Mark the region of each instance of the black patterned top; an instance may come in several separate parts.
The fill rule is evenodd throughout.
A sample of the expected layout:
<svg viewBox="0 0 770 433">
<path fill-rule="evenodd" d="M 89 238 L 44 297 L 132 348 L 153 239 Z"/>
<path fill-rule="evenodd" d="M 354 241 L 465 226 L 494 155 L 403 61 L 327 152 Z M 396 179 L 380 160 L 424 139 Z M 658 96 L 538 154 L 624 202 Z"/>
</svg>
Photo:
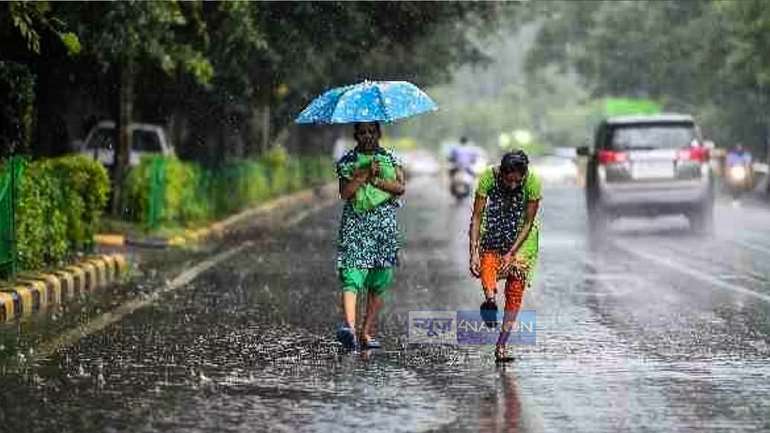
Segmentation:
<svg viewBox="0 0 770 433">
<path fill-rule="evenodd" d="M 337 245 L 337 268 L 355 268 L 366 269 L 398 266 L 398 251 L 400 247 L 400 237 L 396 217 L 397 210 L 401 205 L 399 200 L 392 199 L 368 211 L 361 213 L 355 211 L 350 201 L 345 203 L 342 213 Z M 342 167 L 358 159 L 358 152 L 354 149 L 345 154 L 336 164 L 338 178 L 349 179 L 343 173 Z M 390 151 L 380 148 L 376 152 L 389 158 L 394 167 L 403 167 L 401 161 Z"/>
</svg>

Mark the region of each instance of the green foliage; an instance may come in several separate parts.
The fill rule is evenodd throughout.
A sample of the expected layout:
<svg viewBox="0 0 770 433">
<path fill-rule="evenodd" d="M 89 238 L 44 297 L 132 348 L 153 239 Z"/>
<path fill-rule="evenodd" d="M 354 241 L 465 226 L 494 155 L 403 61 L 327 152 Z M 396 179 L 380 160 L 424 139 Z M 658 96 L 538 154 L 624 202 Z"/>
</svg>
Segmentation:
<svg viewBox="0 0 770 433">
<path fill-rule="evenodd" d="M 139 221 L 146 222 L 150 198 L 150 193 L 151 159 L 147 158 L 143 158 L 138 166 L 131 168 L 128 173 L 124 182 L 121 209 L 121 214 L 124 219 L 131 221 Z"/>
<path fill-rule="evenodd" d="M 74 33 L 70 32 L 60 33 L 60 39 L 67 49 L 69 55 L 74 56 L 80 54 L 82 47 L 80 43 L 79 38 Z"/>
<path fill-rule="evenodd" d="M 286 164 L 289 158 L 289 155 L 285 148 L 279 146 L 275 146 L 263 154 L 261 160 L 265 163 L 271 168 L 282 166 Z"/>
<path fill-rule="evenodd" d="M 621 98 L 604 98 L 604 113 L 609 116 L 614 116 L 640 114 L 656 114 L 662 112 L 662 107 L 654 101 L 643 99 Z"/>
<path fill-rule="evenodd" d="M 384 2 L 376 3 L 336 2 L 230 2 L 174 1 L 151 2 L 130 0 L 118 2 L 31 2 L 13 1 L 3 6 L 11 12 L 6 20 L 0 13 L 0 35 L 16 56 L 35 68 L 55 66 L 46 71 L 44 86 L 66 85 L 66 91 L 45 93 L 55 99 L 60 94 L 90 94 L 101 108 L 109 107 L 116 121 L 121 122 L 120 112 L 166 120 L 174 115 L 190 122 L 193 136 L 203 135 L 220 125 L 233 126 L 233 112 L 237 112 L 237 129 L 247 143 L 257 142 L 266 126 L 271 140 L 285 132 L 293 117 L 314 96 L 326 88 L 364 79 L 407 79 L 423 85 L 448 79 L 450 69 L 464 62 L 482 62 L 485 58 L 476 39 L 487 32 L 500 16 L 517 8 L 499 3 L 427 2 Z M 175 144 L 180 155 L 209 155 L 214 152 L 200 152 L 193 140 Z M 269 107 L 269 124 L 261 125 L 251 120 L 265 107 Z M 118 91 L 111 84 L 120 77 Z M 47 108 L 54 114 L 58 108 Z"/>
<path fill-rule="evenodd" d="M 47 161 L 54 176 L 58 179 L 68 205 L 64 210 L 67 215 L 68 238 L 72 247 L 81 248 L 89 246 L 92 241 L 95 229 L 101 217 L 107 203 L 109 194 L 109 178 L 106 170 L 102 165 L 83 155 L 74 155 L 53 159 Z"/>
<path fill-rule="evenodd" d="M 166 222 L 174 221 L 178 221 L 184 224 L 199 220 L 204 217 L 205 211 L 195 199 L 195 190 L 187 186 L 190 185 L 195 185 L 199 178 L 199 172 L 197 167 L 191 164 L 185 163 L 176 158 L 166 158 L 165 189 L 165 202 L 163 207 L 162 220 Z"/>
<path fill-rule="evenodd" d="M 336 173 L 330 168 L 333 167 L 333 162 L 331 158 L 310 156 L 299 157 L 299 162 L 304 185 L 313 186 L 313 187 L 321 185 L 335 179 Z"/>
<path fill-rule="evenodd" d="M 40 41 L 41 37 L 37 28 L 39 23 L 44 20 L 44 13 L 50 6 L 45 2 L 9 1 L 8 5 L 9 13 L 13 25 L 26 43 L 28 49 L 33 52 L 40 53 Z"/>
<path fill-rule="evenodd" d="M 466 62 L 479 63 L 487 60 L 476 41 L 478 36 L 493 29 L 498 17 L 517 8 L 513 5 L 489 2 L 381 2 L 371 3 L 349 2 L 262 3 L 256 10 L 259 25 L 263 30 L 267 48 L 261 56 L 262 64 L 267 66 L 271 85 L 260 92 L 269 96 L 269 100 L 275 107 L 275 131 L 284 127 L 309 100 L 325 89 L 366 79 L 405 79 L 422 86 L 447 81 L 453 68 Z M 279 83 L 285 84 L 288 91 L 279 98 L 273 91 Z M 355 67 L 340 67 L 340 65 L 355 65 Z"/>
<path fill-rule="evenodd" d="M 15 245 L 15 204 L 17 201 L 18 188 L 17 181 L 23 173 L 24 161 L 21 157 L 16 156 L 5 161 L 4 163 L 0 162 L 0 275 L 3 276 L 15 273 L 17 255 Z"/>
<path fill-rule="evenodd" d="M 35 77 L 25 65 L 11 62 L 0 61 L 0 111 L 0 150 L 0 157 L 15 153 L 26 153 L 29 148 L 31 137 L 34 117 L 35 85 Z"/>
<path fill-rule="evenodd" d="M 283 147 L 277 146 L 272 148 L 263 155 L 261 160 L 266 166 L 269 173 L 271 194 L 278 195 L 289 191 L 291 182 L 288 164 L 289 159 L 289 155 Z"/>
<path fill-rule="evenodd" d="M 161 225 L 167 227 L 184 226 L 188 227 L 226 216 L 274 197 L 306 188 L 320 185 L 333 179 L 334 173 L 327 168 L 332 166 L 331 158 L 311 157 L 293 158 L 281 149 L 274 149 L 259 160 L 243 160 L 227 163 L 215 169 L 204 169 L 194 162 L 185 162 L 173 157 L 165 158 L 165 181 L 163 193 L 164 200 L 160 218 Z M 123 204 L 124 216 L 133 221 L 148 225 L 147 212 L 150 196 L 152 157 L 147 157 L 129 172 L 125 186 L 127 193 Z"/>
<path fill-rule="evenodd" d="M 159 224 L 168 224 L 172 222 L 182 224 L 187 224 L 199 221 L 205 218 L 209 211 L 200 201 L 196 200 L 196 189 L 189 187 L 199 184 L 201 177 L 201 170 L 197 165 L 183 162 L 174 157 L 166 157 L 162 166 L 165 171 L 161 195 L 163 200 L 158 219 Z M 141 160 L 139 165 L 130 170 L 126 179 L 124 201 L 122 206 L 124 218 L 131 220 L 148 224 L 153 164 L 154 157 L 146 156 Z"/>
<path fill-rule="evenodd" d="M 201 3 L 195 2 L 188 4 L 189 13 L 187 15 L 179 2 L 173 0 L 158 2 L 151 2 L 127 0 L 122 2 L 57 5 L 61 14 L 73 25 L 77 25 L 77 32 L 82 42 L 85 54 L 102 64 L 109 65 L 123 65 L 132 63 L 157 65 L 170 76 L 174 76 L 177 71 L 187 72 L 203 85 L 209 83 L 214 73 L 212 66 L 202 50 L 206 40 L 198 29 L 197 14 Z"/>
<path fill-rule="evenodd" d="M 529 69 L 533 76 L 551 65 L 557 65 L 564 71 L 576 71 L 594 96 L 626 96 L 648 98 L 663 102 L 666 111 L 680 111 L 692 113 L 698 117 L 708 137 L 727 146 L 741 140 L 757 153 L 762 153 L 770 130 L 770 121 L 766 114 L 770 108 L 770 60 L 763 54 L 770 41 L 770 3 L 762 0 L 728 1 L 702 1 L 610 2 L 552 2 L 544 8 L 548 13 L 538 34 L 535 48 L 529 54 Z"/>
<path fill-rule="evenodd" d="M 25 45 L 26 50 L 35 54 L 40 54 L 42 50 L 42 42 L 46 33 L 56 34 L 70 55 L 78 54 L 80 47 L 79 39 L 74 33 L 62 31 L 66 24 L 52 14 L 51 2 L 45 1 L 35 1 L 35 2 L 12 0 L 3 5 L 7 10 L 7 15 L 0 13 L 0 36 L 8 37 L 15 31 L 21 38 Z M 7 27 L 12 27 L 13 31 Z"/>
<path fill-rule="evenodd" d="M 19 186 L 19 200 L 17 210 L 17 246 L 19 266 L 23 269 L 32 270 L 48 265 L 60 264 L 72 251 L 89 246 L 96 226 L 107 201 L 109 190 L 109 181 L 105 170 L 100 164 L 82 156 L 68 156 L 59 158 L 40 160 L 28 164 Z"/>
</svg>

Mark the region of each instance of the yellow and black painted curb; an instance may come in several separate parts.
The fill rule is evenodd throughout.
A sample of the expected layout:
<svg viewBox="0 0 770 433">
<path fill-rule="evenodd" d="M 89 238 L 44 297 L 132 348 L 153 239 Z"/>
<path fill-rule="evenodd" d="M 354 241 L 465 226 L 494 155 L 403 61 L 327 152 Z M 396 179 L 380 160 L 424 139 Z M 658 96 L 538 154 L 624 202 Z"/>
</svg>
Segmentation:
<svg viewBox="0 0 770 433">
<path fill-rule="evenodd" d="M 123 246 L 133 246 L 149 248 L 165 248 L 173 246 L 180 246 L 199 242 L 212 236 L 221 234 L 224 230 L 216 224 L 209 227 L 185 230 L 183 234 L 171 237 L 156 237 L 138 238 L 117 234 L 99 234 L 94 236 L 95 243 L 99 245 L 116 247 Z"/>
<path fill-rule="evenodd" d="M 49 272 L 29 273 L 20 273 L 13 282 L 6 282 L 0 281 L 0 323 L 18 319 L 57 304 L 61 304 L 82 293 L 92 292 L 100 288 L 114 283 L 128 273 L 128 263 L 125 257 L 119 254 L 88 257 L 76 264 Z"/>
</svg>

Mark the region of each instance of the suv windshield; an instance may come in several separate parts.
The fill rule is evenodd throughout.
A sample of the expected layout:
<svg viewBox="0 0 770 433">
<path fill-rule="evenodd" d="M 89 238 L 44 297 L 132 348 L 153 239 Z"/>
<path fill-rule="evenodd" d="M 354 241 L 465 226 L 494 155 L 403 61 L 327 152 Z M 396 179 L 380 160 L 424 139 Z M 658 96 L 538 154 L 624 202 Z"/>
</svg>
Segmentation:
<svg viewBox="0 0 770 433">
<path fill-rule="evenodd" d="M 675 149 L 689 147 L 696 138 L 695 127 L 690 124 L 672 124 L 670 125 L 639 125 L 617 126 L 612 131 L 611 144 L 611 148 L 616 150 L 637 149 Z"/>
</svg>

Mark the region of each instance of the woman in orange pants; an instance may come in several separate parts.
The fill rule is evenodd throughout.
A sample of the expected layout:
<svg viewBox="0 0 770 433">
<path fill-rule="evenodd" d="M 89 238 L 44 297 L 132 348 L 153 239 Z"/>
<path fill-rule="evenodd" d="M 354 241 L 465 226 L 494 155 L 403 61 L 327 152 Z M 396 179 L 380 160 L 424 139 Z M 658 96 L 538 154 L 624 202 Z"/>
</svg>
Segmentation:
<svg viewBox="0 0 770 433">
<path fill-rule="evenodd" d="M 495 350 L 496 361 L 513 360 L 505 355 L 505 346 L 516 319 L 526 287 L 531 283 L 538 255 L 539 224 L 537 217 L 541 196 L 541 187 L 539 179 L 528 167 L 528 157 L 522 150 L 504 154 L 499 166 L 489 168 L 480 176 L 476 192 L 469 233 L 470 255 L 470 273 L 480 279 L 487 305 L 496 309 L 497 280 L 505 277 L 505 312 L 501 331 Z"/>
</svg>

